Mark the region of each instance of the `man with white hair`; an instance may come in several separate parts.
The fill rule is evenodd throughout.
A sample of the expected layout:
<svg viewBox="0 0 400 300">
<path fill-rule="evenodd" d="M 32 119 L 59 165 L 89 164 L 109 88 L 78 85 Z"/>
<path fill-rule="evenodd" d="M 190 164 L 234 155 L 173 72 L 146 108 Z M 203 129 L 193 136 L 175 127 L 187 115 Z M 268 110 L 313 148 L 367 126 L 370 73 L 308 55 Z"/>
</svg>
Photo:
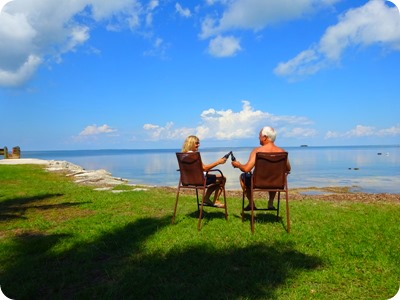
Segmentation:
<svg viewBox="0 0 400 300">
<path fill-rule="evenodd" d="M 274 144 L 276 137 L 276 131 L 272 127 L 266 126 L 261 129 L 259 135 L 260 146 L 253 149 L 246 164 L 242 164 L 238 161 L 232 161 L 232 165 L 234 168 L 238 168 L 243 172 L 240 177 L 240 181 L 242 189 L 246 191 L 246 195 L 249 200 L 250 198 L 250 190 L 245 187 L 250 187 L 251 181 L 251 175 L 250 171 L 254 168 L 256 157 L 256 153 L 261 152 L 285 152 L 285 150 L 279 147 Z M 276 194 L 276 192 L 269 192 L 268 209 L 274 210 L 273 202 Z M 288 159 L 287 166 L 288 173 L 291 169 L 291 167 Z M 251 210 L 251 203 L 243 210 Z"/>
</svg>

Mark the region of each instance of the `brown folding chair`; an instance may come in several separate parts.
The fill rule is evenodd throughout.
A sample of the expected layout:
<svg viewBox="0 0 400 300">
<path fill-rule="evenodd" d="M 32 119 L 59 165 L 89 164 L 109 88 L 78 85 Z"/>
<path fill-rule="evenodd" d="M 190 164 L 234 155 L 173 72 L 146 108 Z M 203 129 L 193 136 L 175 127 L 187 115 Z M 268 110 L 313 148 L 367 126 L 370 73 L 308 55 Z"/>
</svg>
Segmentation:
<svg viewBox="0 0 400 300">
<path fill-rule="evenodd" d="M 264 211 L 269 210 L 267 202 L 267 208 L 255 208 L 254 197 L 254 192 L 277 192 L 277 201 L 276 216 L 279 221 L 280 194 L 281 192 L 285 193 L 286 199 L 287 232 L 290 233 L 289 201 L 287 179 L 288 173 L 287 168 L 288 152 L 260 152 L 256 154 L 256 158 L 254 170 L 251 179 L 250 195 L 251 211 L 251 230 L 254 234 L 254 210 L 260 210 Z M 243 190 L 242 201 L 242 223 L 244 220 L 244 205 L 246 192 Z"/>
<path fill-rule="evenodd" d="M 209 170 L 208 172 L 203 172 L 203 166 L 199 152 L 194 152 L 182 153 L 178 152 L 176 154 L 178 162 L 180 175 L 179 183 L 177 189 L 176 201 L 172 220 L 172 224 L 174 223 L 176 214 L 179 196 L 181 189 L 195 189 L 196 193 L 198 213 L 199 213 L 198 224 L 198 231 L 200 229 L 203 211 L 204 206 L 219 208 L 219 207 L 208 205 L 204 202 L 204 198 L 206 189 L 214 186 L 218 186 L 220 190 L 218 193 L 223 192 L 225 215 L 225 219 L 228 219 L 226 198 L 224 181 L 207 184 L 207 175 L 213 172 L 217 172 L 223 177 L 223 174 L 220 170 L 216 169 Z M 198 190 L 202 191 L 201 200 L 200 202 Z"/>
</svg>

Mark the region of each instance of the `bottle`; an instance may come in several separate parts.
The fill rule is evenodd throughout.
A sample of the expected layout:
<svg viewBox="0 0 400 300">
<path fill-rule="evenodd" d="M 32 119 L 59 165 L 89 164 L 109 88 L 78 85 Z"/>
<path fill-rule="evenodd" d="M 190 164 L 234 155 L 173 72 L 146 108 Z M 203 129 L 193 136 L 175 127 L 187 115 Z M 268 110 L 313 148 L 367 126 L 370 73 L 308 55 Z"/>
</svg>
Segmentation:
<svg viewBox="0 0 400 300">
<path fill-rule="evenodd" d="M 230 153 L 231 157 L 231 161 L 236 161 L 236 159 L 232 152 L 232 150 Z"/>
<path fill-rule="evenodd" d="M 232 152 L 230 150 L 230 152 L 223 156 L 223 158 L 228 159 Z"/>
</svg>

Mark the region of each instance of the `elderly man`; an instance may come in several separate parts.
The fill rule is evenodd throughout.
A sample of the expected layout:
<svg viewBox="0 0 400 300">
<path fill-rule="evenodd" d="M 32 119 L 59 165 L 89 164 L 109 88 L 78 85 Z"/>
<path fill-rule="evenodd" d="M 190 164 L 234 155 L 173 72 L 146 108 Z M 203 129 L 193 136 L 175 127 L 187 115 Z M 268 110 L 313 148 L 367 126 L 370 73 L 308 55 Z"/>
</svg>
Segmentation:
<svg viewBox="0 0 400 300">
<path fill-rule="evenodd" d="M 232 161 L 232 165 L 234 168 L 238 168 L 243 172 L 240 177 L 240 181 L 242 189 L 246 191 L 246 195 L 249 200 L 250 198 L 250 190 L 245 187 L 250 187 L 251 179 L 251 173 L 248 173 L 254 168 L 256 156 L 256 153 L 261 152 L 285 152 L 285 150 L 279 147 L 274 144 L 276 137 L 276 131 L 271 127 L 267 126 L 262 128 L 259 134 L 259 141 L 261 146 L 254 148 L 250 154 L 248 161 L 244 164 L 242 164 L 238 161 Z M 276 192 L 269 192 L 268 209 L 276 209 L 273 205 L 274 197 L 275 199 Z M 287 171 L 291 171 L 291 166 L 288 160 L 287 167 Z M 251 203 L 244 209 L 247 210 L 251 210 Z"/>
</svg>

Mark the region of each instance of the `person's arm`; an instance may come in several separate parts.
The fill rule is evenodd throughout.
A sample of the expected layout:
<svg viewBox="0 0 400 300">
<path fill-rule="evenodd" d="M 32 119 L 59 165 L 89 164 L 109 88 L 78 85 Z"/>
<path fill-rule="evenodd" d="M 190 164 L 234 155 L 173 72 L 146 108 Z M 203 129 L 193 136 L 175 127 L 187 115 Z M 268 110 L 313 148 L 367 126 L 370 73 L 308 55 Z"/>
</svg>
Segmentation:
<svg viewBox="0 0 400 300">
<path fill-rule="evenodd" d="M 223 157 L 221 158 L 216 161 L 212 163 L 207 165 L 203 164 L 203 171 L 210 171 L 208 170 L 212 169 L 218 165 L 223 164 L 227 161 L 227 159 Z"/>
<path fill-rule="evenodd" d="M 243 172 L 250 172 L 253 168 L 255 164 L 255 160 L 256 154 L 257 153 L 256 149 L 253 149 L 253 150 L 250 154 L 248 161 L 246 164 L 242 164 L 238 161 L 237 160 L 232 162 L 232 166 L 236 168 L 238 168 Z"/>
<path fill-rule="evenodd" d="M 291 169 L 291 167 L 289 159 L 287 161 L 287 173 L 290 173 Z"/>
</svg>

